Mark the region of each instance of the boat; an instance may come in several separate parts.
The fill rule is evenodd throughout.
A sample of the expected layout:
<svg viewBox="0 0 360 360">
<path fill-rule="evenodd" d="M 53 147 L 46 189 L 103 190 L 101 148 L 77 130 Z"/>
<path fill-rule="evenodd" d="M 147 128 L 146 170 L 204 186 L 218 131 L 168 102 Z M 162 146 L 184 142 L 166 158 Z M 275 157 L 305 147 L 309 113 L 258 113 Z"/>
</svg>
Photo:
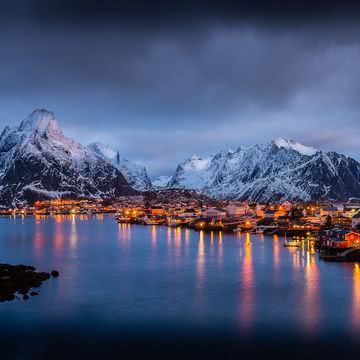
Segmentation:
<svg viewBox="0 0 360 360">
<path fill-rule="evenodd" d="M 299 240 L 293 240 L 295 239 L 289 240 L 287 240 L 286 236 L 286 232 L 285 235 L 285 240 L 283 246 L 286 247 L 300 247 L 300 243 Z"/>
<path fill-rule="evenodd" d="M 286 240 L 283 245 L 285 247 L 300 247 L 300 246 L 299 242 L 294 240 L 289 240 L 291 241 Z"/>
<path fill-rule="evenodd" d="M 116 217 L 116 221 L 119 223 L 129 223 L 130 219 L 131 218 L 120 216 L 118 217 Z"/>
<path fill-rule="evenodd" d="M 144 221 L 144 225 L 159 225 L 159 221 L 157 220 L 152 219 L 148 219 Z"/>
<path fill-rule="evenodd" d="M 168 222 L 168 226 L 171 227 L 176 227 L 180 226 L 180 221 L 178 220 L 170 220 L 169 218 Z"/>
<path fill-rule="evenodd" d="M 264 229 L 262 228 L 257 228 L 252 231 L 251 232 L 251 233 L 256 234 L 263 234 L 264 233 Z"/>
</svg>

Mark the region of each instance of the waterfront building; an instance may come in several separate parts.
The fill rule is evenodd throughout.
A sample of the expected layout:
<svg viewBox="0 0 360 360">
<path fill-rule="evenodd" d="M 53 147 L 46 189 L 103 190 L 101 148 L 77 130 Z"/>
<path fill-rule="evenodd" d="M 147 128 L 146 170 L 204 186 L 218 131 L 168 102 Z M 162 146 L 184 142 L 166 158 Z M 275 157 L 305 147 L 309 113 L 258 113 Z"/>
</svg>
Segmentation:
<svg viewBox="0 0 360 360">
<path fill-rule="evenodd" d="M 165 212 L 163 208 L 164 207 L 158 206 L 153 206 L 152 208 L 151 206 L 150 212 L 151 210 L 151 215 L 154 216 L 158 215 L 158 216 L 166 214 L 165 213 Z"/>
</svg>

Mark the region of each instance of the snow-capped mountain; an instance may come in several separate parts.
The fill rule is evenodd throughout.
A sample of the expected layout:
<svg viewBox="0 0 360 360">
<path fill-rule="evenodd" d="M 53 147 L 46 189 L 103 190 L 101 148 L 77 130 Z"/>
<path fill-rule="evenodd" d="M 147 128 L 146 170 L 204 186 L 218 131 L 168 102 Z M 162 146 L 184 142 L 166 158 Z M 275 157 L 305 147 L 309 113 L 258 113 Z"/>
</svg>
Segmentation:
<svg viewBox="0 0 360 360">
<path fill-rule="evenodd" d="M 14 205 L 46 198 L 67 197 L 109 197 L 137 193 L 134 189 L 130 186 L 120 171 L 93 151 L 70 138 L 65 137 L 58 125 L 54 114 L 44 109 L 34 111 L 17 126 L 13 128 L 5 127 L 0 136 L 0 204 Z"/>
<path fill-rule="evenodd" d="M 171 176 L 161 176 L 156 179 L 152 181 L 152 184 L 154 188 L 159 189 L 165 188 L 168 184 L 172 178 Z"/>
<path fill-rule="evenodd" d="M 118 151 L 107 145 L 97 142 L 89 145 L 88 147 L 93 151 L 106 160 L 111 162 L 121 172 L 132 187 L 137 190 L 142 191 L 147 191 L 152 189 L 152 185 L 146 169 L 145 167 L 127 159 L 121 157 L 119 151 Z"/>
<path fill-rule="evenodd" d="M 232 198 L 263 202 L 291 200 L 298 200 L 305 201 L 326 199 L 333 200 L 346 200 L 351 197 L 360 197 L 360 164 L 353 159 L 334 152 L 323 152 L 296 142 L 292 140 L 276 139 L 269 144 L 240 147 L 235 151 L 223 151 L 204 159 L 194 156 L 179 165 L 168 186 L 174 188 L 187 188 L 203 191 L 217 198 Z"/>
</svg>

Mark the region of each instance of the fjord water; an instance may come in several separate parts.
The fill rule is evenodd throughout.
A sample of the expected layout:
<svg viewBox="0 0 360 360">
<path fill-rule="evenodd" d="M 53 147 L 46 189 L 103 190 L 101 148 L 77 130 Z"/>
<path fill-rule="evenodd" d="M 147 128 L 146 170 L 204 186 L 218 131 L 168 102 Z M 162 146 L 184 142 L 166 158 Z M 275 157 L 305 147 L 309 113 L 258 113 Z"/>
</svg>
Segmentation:
<svg viewBox="0 0 360 360">
<path fill-rule="evenodd" d="M 328 263 L 320 261 L 313 248 L 305 242 L 301 248 L 283 248 L 283 237 L 212 232 L 206 233 L 186 229 L 135 225 L 117 224 L 112 216 L 93 216 L 72 216 L 0 218 L 0 262 L 32 265 L 41 271 L 59 270 L 61 277 L 45 282 L 40 289 L 40 295 L 29 300 L 0 303 L 1 334 L 27 334 L 27 336 L 61 328 L 73 330 L 79 338 L 81 333 L 104 334 L 120 333 L 149 335 L 179 333 L 195 335 L 218 334 L 239 339 L 271 338 L 273 334 L 292 335 L 307 342 L 329 336 L 356 340 L 360 333 L 360 269 L 357 263 Z"/>
</svg>

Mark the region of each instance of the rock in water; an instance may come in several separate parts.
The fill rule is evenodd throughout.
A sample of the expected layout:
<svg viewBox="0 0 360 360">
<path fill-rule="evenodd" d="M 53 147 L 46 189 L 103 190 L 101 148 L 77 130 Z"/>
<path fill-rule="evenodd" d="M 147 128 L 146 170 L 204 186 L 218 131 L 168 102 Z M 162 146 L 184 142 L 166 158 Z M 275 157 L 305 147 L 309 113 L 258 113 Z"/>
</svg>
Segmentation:
<svg viewBox="0 0 360 360">
<path fill-rule="evenodd" d="M 58 277 L 59 276 L 59 272 L 55 270 L 54 269 L 51 273 L 51 276 L 54 277 Z"/>
<path fill-rule="evenodd" d="M 0 264 L 0 302 L 14 300 L 17 293 L 22 295 L 24 300 L 26 300 L 29 298 L 28 294 L 31 289 L 40 287 L 42 283 L 50 278 L 50 274 L 45 272 L 36 272 L 35 268 L 31 266 L 22 265 L 18 265 Z"/>
</svg>

